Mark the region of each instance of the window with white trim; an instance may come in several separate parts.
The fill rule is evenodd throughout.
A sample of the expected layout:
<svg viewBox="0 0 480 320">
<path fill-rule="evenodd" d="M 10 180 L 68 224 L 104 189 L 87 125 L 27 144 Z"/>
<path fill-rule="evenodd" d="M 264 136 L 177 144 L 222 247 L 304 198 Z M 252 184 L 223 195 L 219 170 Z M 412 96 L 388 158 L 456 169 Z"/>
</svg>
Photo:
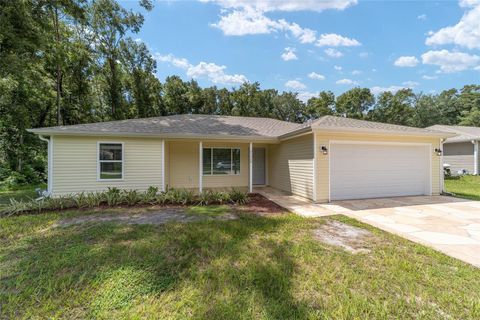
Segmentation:
<svg viewBox="0 0 480 320">
<path fill-rule="evenodd" d="M 123 180 L 123 143 L 99 143 L 98 148 L 98 180 Z"/>
<path fill-rule="evenodd" d="M 240 174 L 240 148 L 203 148 L 203 175 L 236 175 Z"/>
</svg>

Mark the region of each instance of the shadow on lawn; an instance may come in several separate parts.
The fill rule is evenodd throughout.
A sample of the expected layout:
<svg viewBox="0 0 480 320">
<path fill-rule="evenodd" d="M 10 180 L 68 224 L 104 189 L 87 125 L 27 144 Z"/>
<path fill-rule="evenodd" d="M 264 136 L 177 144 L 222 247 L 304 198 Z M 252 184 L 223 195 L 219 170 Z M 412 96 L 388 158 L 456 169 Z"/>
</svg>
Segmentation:
<svg viewBox="0 0 480 320">
<path fill-rule="evenodd" d="M 0 279 L 0 283 L 5 289 L 0 296 L 6 302 L 4 312 L 17 312 L 22 309 L 27 314 L 45 317 L 72 313 L 72 309 L 79 309 L 83 316 L 96 317 L 110 317 L 112 312 L 124 312 L 137 309 L 144 296 L 153 297 L 158 302 L 163 294 L 173 294 L 178 299 L 182 299 L 181 293 L 186 286 L 197 292 L 197 300 L 183 310 L 184 314 L 194 318 L 245 318 L 252 306 L 252 300 L 258 309 L 253 311 L 268 318 L 302 318 L 308 308 L 292 296 L 292 276 L 297 266 L 290 254 L 288 241 L 275 241 L 258 235 L 273 233 L 289 220 L 243 216 L 239 220 L 223 222 L 218 221 L 183 224 L 169 224 L 161 226 L 131 226 L 116 224 L 85 225 L 65 228 L 58 228 L 31 238 L 23 248 L 7 251 L 5 259 L 13 261 L 8 275 Z M 50 309 L 37 308 L 48 304 Z M 162 304 L 152 308 L 162 309 Z"/>
</svg>

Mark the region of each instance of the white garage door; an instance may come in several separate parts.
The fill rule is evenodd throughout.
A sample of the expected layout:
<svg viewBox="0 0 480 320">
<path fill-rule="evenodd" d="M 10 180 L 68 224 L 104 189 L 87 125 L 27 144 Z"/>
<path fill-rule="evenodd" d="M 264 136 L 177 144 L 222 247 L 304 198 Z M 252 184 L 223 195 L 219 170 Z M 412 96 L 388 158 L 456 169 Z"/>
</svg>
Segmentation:
<svg viewBox="0 0 480 320">
<path fill-rule="evenodd" d="M 419 195 L 430 195 L 430 147 L 423 145 L 413 145 L 361 144 L 354 144 L 332 143 L 330 149 L 330 192 L 331 200 L 355 199 L 400 196 Z"/>
</svg>

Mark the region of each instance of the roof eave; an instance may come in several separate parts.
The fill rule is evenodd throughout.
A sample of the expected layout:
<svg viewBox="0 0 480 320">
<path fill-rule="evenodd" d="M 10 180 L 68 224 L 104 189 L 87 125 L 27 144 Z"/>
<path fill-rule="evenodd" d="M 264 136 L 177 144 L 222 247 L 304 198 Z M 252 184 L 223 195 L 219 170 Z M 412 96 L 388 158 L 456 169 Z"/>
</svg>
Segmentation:
<svg viewBox="0 0 480 320">
<path fill-rule="evenodd" d="M 282 135 L 278 136 L 278 138 L 280 141 L 289 139 L 294 138 L 301 135 L 307 134 L 312 132 L 312 127 L 310 126 L 306 126 L 306 127 L 295 130 Z"/>
<path fill-rule="evenodd" d="M 148 138 L 175 139 L 202 140 L 244 140 L 247 142 L 251 141 L 273 143 L 278 143 L 279 139 L 276 137 L 261 136 L 251 135 L 247 136 L 241 135 L 209 135 L 187 134 L 163 134 L 149 133 L 127 132 L 103 132 L 93 131 L 89 132 L 79 131 L 60 131 L 37 129 L 27 129 L 27 131 L 38 135 L 55 136 L 100 136 L 123 137 L 132 137 L 137 138 L 141 137 Z"/>
<path fill-rule="evenodd" d="M 404 132 L 385 130 L 376 129 L 356 128 L 335 127 L 327 128 L 316 127 L 312 127 L 312 130 L 316 132 L 324 132 L 329 133 L 327 132 L 344 133 L 354 133 L 377 134 L 385 135 L 404 136 L 408 136 L 429 137 L 433 137 L 444 138 L 453 137 L 457 135 L 453 133 L 439 132 Z"/>
<path fill-rule="evenodd" d="M 480 141 L 480 137 L 471 137 L 473 138 L 458 139 L 452 140 L 446 139 L 448 140 L 444 141 L 444 144 L 453 143 L 461 143 L 465 142 Z"/>
</svg>

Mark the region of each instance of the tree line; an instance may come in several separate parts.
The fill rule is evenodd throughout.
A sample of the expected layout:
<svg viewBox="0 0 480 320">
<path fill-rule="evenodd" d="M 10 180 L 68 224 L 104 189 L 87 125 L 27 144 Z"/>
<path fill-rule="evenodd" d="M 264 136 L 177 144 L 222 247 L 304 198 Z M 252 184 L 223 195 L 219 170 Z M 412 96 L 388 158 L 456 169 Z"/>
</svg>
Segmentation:
<svg viewBox="0 0 480 320">
<path fill-rule="evenodd" d="M 296 93 L 261 88 L 258 82 L 243 84 L 236 88 L 200 87 L 195 80 L 185 81 L 175 75 L 169 76 L 162 83 L 156 76 L 156 61 L 145 44 L 132 38 L 141 29 L 144 19 L 142 12 L 124 9 L 116 0 L 18 0 L 0 2 L 0 181 L 9 184 L 40 181 L 45 179 L 46 147 L 35 136 L 26 132 L 28 128 L 189 113 L 268 117 L 299 123 L 326 115 L 333 115 L 412 126 L 425 127 L 435 124 L 456 124 L 480 126 L 480 85 L 466 85 L 460 89 L 450 89 L 437 94 L 416 93 L 409 89 L 400 90 L 395 93 L 385 92 L 376 96 L 367 88 L 354 88 L 338 96 L 329 91 L 323 91 L 306 102 L 301 101 Z M 154 4 L 149 0 L 139 0 L 143 13 L 152 10 Z"/>
</svg>

